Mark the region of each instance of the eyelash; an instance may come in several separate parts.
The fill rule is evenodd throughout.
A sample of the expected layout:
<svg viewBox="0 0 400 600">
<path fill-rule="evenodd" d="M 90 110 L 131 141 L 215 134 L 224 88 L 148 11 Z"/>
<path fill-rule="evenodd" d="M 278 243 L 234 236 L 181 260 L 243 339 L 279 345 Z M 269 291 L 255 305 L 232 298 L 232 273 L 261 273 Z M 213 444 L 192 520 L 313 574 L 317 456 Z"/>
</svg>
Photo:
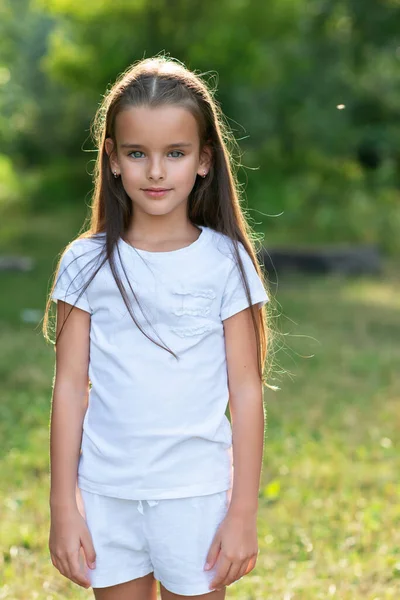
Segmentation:
<svg viewBox="0 0 400 600">
<path fill-rule="evenodd" d="M 170 153 L 175 152 L 180 154 L 182 156 L 174 157 L 172 158 L 181 158 L 179 157 L 184 156 L 184 153 L 180 151 L 175 150 L 170 152 Z M 133 151 L 129 153 L 128 156 L 131 156 L 132 154 L 139 153 L 143 154 L 143 152 L 139 151 Z M 135 159 L 138 157 L 131 157 Z"/>
</svg>

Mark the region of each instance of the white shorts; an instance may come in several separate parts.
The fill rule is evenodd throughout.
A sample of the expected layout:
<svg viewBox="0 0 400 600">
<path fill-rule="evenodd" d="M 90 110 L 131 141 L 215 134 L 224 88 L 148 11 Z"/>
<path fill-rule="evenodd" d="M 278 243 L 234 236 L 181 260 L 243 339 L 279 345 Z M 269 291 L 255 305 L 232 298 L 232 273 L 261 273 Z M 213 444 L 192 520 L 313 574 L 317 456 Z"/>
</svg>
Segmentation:
<svg viewBox="0 0 400 600">
<path fill-rule="evenodd" d="M 231 489 L 209 495 L 181 498 L 154 500 L 132 500 L 109 497 L 80 489 L 86 520 L 91 535 L 96 553 L 96 568 L 86 570 L 93 589 L 111 586 L 132 580 L 154 571 L 154 576 L 168 590 L 174 593 L 188 596 L 204 594 L 213 591 L 209 586 L 216 573 L 215 565 L 210 571 L 204 570 L 207 555 L 217 528 L 227 513 L 231 496 Z"/>
</svg>

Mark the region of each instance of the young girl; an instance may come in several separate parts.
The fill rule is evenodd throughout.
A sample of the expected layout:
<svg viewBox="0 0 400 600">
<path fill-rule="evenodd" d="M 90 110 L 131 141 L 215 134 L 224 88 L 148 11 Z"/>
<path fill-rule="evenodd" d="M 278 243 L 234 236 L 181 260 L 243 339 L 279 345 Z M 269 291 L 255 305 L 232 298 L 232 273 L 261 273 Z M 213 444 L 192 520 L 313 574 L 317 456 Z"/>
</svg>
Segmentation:
<svg viewBox="0 0 400 600">
<path fill-rule="evenodd" d="M 239 202 L 238 187 L 227 148 L 228 135 L 220 109 L 202 78 L 173 59 L 156 57 L 135 63 L 116 81 L 97 112 L 94 124 L 98 152 L 90 229 L 69 244 L 63 254 L 47 304 L 44 326 L 46 333 L 51 300 L 57 301 L 56 362 L 51 421 L 51 524 L 49 542 L 52 563 L 63 575 L 85 588 L 92 586 L 96 600 L 156 600 L 158 579 L 162 600 L 186 597 L 224 599 L 226 587 L 254 569 L 258 553 L 256 521 L 264 435 L 263 386 L 266 351 L 266 294 L 262 273 Z M 232 426 L 225 415 L 229 403 Z"/>
</svg>

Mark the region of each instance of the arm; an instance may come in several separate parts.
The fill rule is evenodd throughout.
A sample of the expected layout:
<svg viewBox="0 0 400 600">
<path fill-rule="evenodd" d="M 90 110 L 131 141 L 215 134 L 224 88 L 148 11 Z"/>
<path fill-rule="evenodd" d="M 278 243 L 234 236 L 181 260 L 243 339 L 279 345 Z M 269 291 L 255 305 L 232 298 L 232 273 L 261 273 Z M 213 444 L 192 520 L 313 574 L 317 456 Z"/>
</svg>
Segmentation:
<svg viewBox="0 0 400 600">
<path fill-rule="evenodd" d="M 232 422 L 234 470 L 232 492 L 228 511 L 213 540 L 207 556 L 208 569 L 216 566 L 216 572 L 209 589 L 220 589 L 247 574 L 255 567 L 258 553 L 257 523 L 258 496 L 263 453 L 264 429 L 264 415 L 262 397 L 262 386 L 258 372 L 256 339 L 249 307 L 224 320 L 229 392 L 229 402 Z"/>
<path fill-rule="evenodd" d="M 51 509 L 58 507 L 67 508 L 76 507 L 76 487 L 77 469 L 81 445 L 83 421 L 87 407 L 87 400 L 89 383 L 88 376 L 90 314 L 80 309 L 74 309 L 69 316 L 62 332 L 56 348 L 55 382 L 53 391 L 50 436 L 50 472 L 51 476 L 50 499 L 50 505 Z M 57 336 L 71 306 L 59 300 L 57 304 Z"/>
<path fill-rule="evenodd" d="M 50 502 L 51 524 L 49 539 L 49 549 L 53 565 L 65 576 L 85 588 L 90 587 L 90 579 L 82 573 L 80 562 L 80 553 L 82 545 L 87 565 L 92 567 L 96 556 L 90 533 L 77 501 L 77 472 L 82 435 L 83 420 L 87 409 L 89 350 L 90 312 L 75 308 L 68 317 L 56 347 L 56 368 L 52 404 L 50 435 L 50 475 L 51 479 L 50 492 Z M 58 299 L 57 312 L 57 336 L 72 306 Z"/>
<path fill-rule="evenodd" d="M 263 389 L 258 373 L 256 339 L 250 313 L 250 309 L 246 309 L 225 320 L 224 324 L 229 388 L 229 403 L 232 425 L 234 474 L 232 493 L 229 512 L 257 517 L 258 497 L 263 456 L 264 430 Z"/>
</svg>

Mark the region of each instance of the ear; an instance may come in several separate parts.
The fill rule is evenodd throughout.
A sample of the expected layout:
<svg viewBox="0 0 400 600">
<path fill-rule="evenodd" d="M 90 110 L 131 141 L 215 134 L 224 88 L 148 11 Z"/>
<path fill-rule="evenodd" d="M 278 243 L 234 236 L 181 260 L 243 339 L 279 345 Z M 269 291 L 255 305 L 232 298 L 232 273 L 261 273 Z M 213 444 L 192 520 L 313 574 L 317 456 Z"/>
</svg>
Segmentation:
<svg viewBox="0 0 400 600">
<path fill-rule="evenodd" d="M 212 151 L 211 146 L 206 144 L 205 147 L 204 145 L 200 154 L 200 161 L 197 173 L 202 176 L 203 176 L 205 170 L 208 174 L 208 172 L 211 166 L 212 160 Z"/>
<path fill-rule="evenodd" d="M 120 174 L 120 170 L 114 144 L 113 139 L 109 137 L 105 139 L 105 150 L 109 158 L 111 170 L 114 172 L 115 171 L 119 174 Z"/>
</svg>

